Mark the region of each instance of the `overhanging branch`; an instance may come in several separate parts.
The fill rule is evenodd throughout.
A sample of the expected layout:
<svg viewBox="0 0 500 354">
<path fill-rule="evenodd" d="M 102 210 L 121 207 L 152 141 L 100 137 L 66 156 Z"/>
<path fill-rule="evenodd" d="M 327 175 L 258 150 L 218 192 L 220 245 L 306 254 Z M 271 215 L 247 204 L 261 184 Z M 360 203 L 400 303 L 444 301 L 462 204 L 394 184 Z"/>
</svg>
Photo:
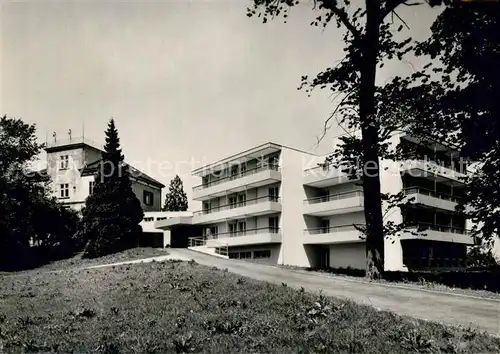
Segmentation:
<svg viewBox="0 0 500 354">
<path fill-rule="evenodd" d="M 345 8 L 338 7 L 338 0 L 314 0 L 315 4 L 318 2 L 320 3 L 320 7 L 331 11 L 340 22 L 346 27 L 349 32 L 351 32 L 354 37 L 357 41 L 361 40 L 362 33 L 354 25 L 350 20 L 347 12 Z"/>
</svg>

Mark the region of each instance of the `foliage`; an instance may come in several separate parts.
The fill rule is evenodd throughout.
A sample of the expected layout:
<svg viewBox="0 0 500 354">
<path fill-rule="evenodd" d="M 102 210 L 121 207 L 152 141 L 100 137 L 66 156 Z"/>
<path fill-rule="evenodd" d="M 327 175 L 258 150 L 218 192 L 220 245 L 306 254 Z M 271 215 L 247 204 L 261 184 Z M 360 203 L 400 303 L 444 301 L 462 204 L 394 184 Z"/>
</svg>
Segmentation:
<svg viewBox="0 0 500 354">
<path fill-rule="evenodd" d="M 498 271 L 499 266 L 496 260 L 490 247 L 484 247 L 484 245 L 475 245 L 468 250 L 467 261 L 468 267 L 475 269 L 485 269 L 494 270 Z"/>
<path fill-rule="evenodd" d="M 188 203 L 187 196 L 183 188 L 183 183 L 180 177 L 176 175 L 173 180 L 171 180 L 169 187 L 169 191 L 166 195 L 164 206 L 162 210 L 165 211 L 187 211 L 188 207 Z"/>
<path fill-rule="evenodd" d="M 83 216 L 82 221 L 79 226 L 78 236 L 87 242 L 84 251 L 84 257 L 93 258 L 121 251 L 135 246 L 142 231 L 140 224 L 143 217 L 143 212 L 139 201 L 132 190 L 130 177 L 129 166 L 125 164 L 119 141 L 118 133 L 113 119 L 111 119 L 106 130 L 106 142 L 95 180 L 94 192 L 86 200 L 85 207 L 82 212 Z"/>
<path fill-rule="evenodd" d="M 405 107 L 395 102 L 401 102 L 401 85 L 409 81 L 398 78 L 384 86 L 377 86 L 375 82 L 377 67 L 382 67 L 394 59 L 401 60 L 411 49 L 412 38 L 394 34 L 402 31 L 406 23 L 394 12 L 399 5 L 418 6 L 423 4 L 401 0 L 366 0 L 363 6 L 354 5 L 350 0 L 315 0 L 313 8 L 319 16 L 310 25 L 324 28 L 333 22 L 338 29 L 343 28 L 344 58 L 333 67 L 327 68 L 311 80 L 306 76 L 302 76 L 302 84 L 298 89 L 305 88 L 308 93 L 315 89 L 328 89 L 338 102 L 337 107 L 325 123 L 325 132 L 331 119 L 335 119 L 347 132 L 340 147 L 332 155 L 327 163 L 334 164 L 345 163 L 356 164 L 352 171 L 360 178 L 363 185 L 366 232 L 367 274 L 370 278 L 377 278 L 383 275 L 384 265 L 384 232 L 379 170 L 380 166 L 379 159 L 388 157 L 389 137 L 401 125 L 394 115 L 405 115 Z M 299 1 L 287 0 L 254 0 L 254 7 L 248 10 L 248 17 L 256 15 L 262 18 L 264 23 L 271 17 L 282 15 L 287 18 L 291 8 L 299 4 Z M 394 17 L 399 17 L 400 24 L 394 23 Z M 359 130 L 360 136 L 351 133 Z"/>
<path fill-rule="evenodd" d="M 419 75 L 424 78 L 421 84 L 413 88 L 421 98 L 420 102 L 415 100 L 406 106 L 413 111 L 425 113 L 411 125 L 412 134 L 430 137 L 461 148 L 461 157 L 478 162 L 466 182 L 466 193 L 459 210 L 468 212 L 474 224 L 474 233 L 482 238 L 484 243 L 491 243 L 500 232 L 500 176 L 498 172 L 500 167 L 500 107 L 498 100 L 500 69 L 498 65 L 500 61 L 500 15 L 494 3 L 480 2 L 455 2 L 447 1 L 445 9 L 433 24 L 431 37 L 416 46 L 416 55 L 429 57 L 429 63 Z"/>
<path fill-rule="evenodd" d="M 55 258 L 71 256 L 75 250 L 75 242 L 74 235 L 78 218 L 75 213 L 62 207 L 51 194 L 48 184 L 37 182 L 30 178 L 28 171 L 29 165 L 40 152 L 43 145 L 36 143 L 36 126 L 24 123 L 21 119 L 8 118 L 4 116 L 0 120 L 0 268 L 11 269 L 30 267 Z"/>
<path fill-rule="evenodd" d="M 21 274 L 0 279 L 0 297 L 3 301 L 1 312 L 4 320 L 0 322 L 0 337 L 5 352 L 19 352 L 28 347 L 37 352 L 75 352 L 166 353 L 408 353 L 424 352 L 471 353 L 499 352 L 500 340 L 477 331 L 445 326 L 427 321 L 415 320 L 361 305 L 279 285 L 273 285 L 193 263 L 173 262 L 138 264 L 76 271 L 64 270 L 55 274 Z M 66 306 L 61 306 L 61 295 Z"/>
</svg>

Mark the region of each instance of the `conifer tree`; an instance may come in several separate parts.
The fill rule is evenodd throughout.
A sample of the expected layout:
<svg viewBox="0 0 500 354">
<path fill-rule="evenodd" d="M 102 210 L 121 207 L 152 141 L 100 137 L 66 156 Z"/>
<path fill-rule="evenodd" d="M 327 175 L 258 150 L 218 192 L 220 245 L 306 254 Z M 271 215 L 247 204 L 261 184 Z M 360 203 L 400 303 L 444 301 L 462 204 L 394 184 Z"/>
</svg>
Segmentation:
<svg viewBox="0 0 500 354">
<path fill-rule="evenodd" d="M 84 253 L 84 258 L 94 258 L 121 251 L 135 246 L 142 231 L 142 227 L 139 224 L 142 220 L 144 214 L 140 203 L 132 189 L 129 168 L 124 159 L 121 149 L 117 130 L 113 118 L 108 122 L 108 128 L 106 132 L 106 143 L 95 179 L 94 193 L 87 198 L 79 233 L 86 241 Z"/>
<path fill-rule="evenodd" d="M 185 211 L 188 209 L 188 205 L 187 196 L 183 189 L 183 182 L 177 174 L 171 181 L 169 187 L 169 191 L 166 196 L 165 203 L 162 211 Z"/>
</svg>

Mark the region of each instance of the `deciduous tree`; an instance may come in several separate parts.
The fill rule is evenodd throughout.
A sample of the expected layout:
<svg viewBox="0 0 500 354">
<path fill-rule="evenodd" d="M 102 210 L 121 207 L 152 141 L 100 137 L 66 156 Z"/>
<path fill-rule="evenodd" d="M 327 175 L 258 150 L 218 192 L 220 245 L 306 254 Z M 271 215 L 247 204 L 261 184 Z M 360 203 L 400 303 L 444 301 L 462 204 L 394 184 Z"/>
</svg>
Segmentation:
<svg viewBox="0 0 500 354">
<path fill-rule="evenodd" d="M 342 150 L 343 160 L 355 157 L 348 153 L 354 148 L 359 159 L 355 161 L 364 192 L 364 204 L 366 227 L 366 254 L 367 258 L 366 271 L 368 278 L 377 278 L 383 276 L 384 266 L 384 236 L 381 189 L 380 184 L 380 157 L 391 131 L 396 128 L 391 124 L 386 123 L 381 115 L 381 102 L 388 102 L 384 95 L 391 87 L 377 87 L 375 80 L 378 66 L 382 66 L 392 59 L 400 59 L 410 50 L 411 38 L 396 39 L 394 33 L 402 30 L 406 24 L 401 20 L 397 25 L 391 20 L 397 16 L 396 9 L 401 5 L 416 6 L 423 4 L 402 0 L 365 0 L 363 6 L 354 5 L 348 0 L 341 1 L 333 0 L 317 0 L 312 2 L 313 9 L 318 15 L 312 25 L 324 27 L 333 22 L 337 28 L 342 28 L 345 56 L 336 66 L 328 68 L 311 80 L 304 76 L 301 88 L 305 88 L 309 91 L 315 88 L 328 88 L 341 101 L 335 111 L 325 124 L 325 127 L 332 118 L 341 116 L 339 123 L 346 125 L 349 130 L 361 130 L 361 139 L 355 138 L 348 140 Z M 264 23 L 271 17 L 282 15 L 287 18 L 291 8 L 299 4 L 299 1 L 287 0 L 254 0 L 254 7 L 248 10 L 248 17 L 256 15 L 262 18 Z"/>
</svg>

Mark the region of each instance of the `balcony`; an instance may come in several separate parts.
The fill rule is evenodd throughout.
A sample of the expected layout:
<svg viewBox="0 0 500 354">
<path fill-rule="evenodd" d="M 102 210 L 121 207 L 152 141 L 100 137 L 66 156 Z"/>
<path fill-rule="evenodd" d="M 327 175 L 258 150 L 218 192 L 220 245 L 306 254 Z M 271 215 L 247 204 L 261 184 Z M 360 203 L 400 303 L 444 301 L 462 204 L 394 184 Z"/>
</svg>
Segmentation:
<svg viewBox="0 0 500 354">
<path fill-rule="evenodd" d="M 324 188 L 326 187 L 355 181 L 357 179 L 350 179 L 345 173 L 341 172 L 338 168 L 334 168 L 330 166 L 319 166 L 314 168 L 308 169 L 304 171 L 303 184 L 304 185 L 317 188 Z"/>
<path fill-rule="evenodd" d="M 266 196 L 247 200 L 243 202 L 238 202 L 195 212 L 193 218 L 193 224 L 198 224 L 211 223 L 231 219 L 236 219 L 248 216 L 256 216 L 276 213 L 281 211 L 282 207 L 280 202 L 280 198 L 275 196 Z"/>
<path fill-rule="evenodd" d="M 332 244 L 345 243 L 364 242 L 364 237 L 363 233 L 355 228 L 354 225 L 339 225 L 341 226 L 328 227 L 316 228 L 308 229 L 304 230 L 303 244 Z"/>
<path fill-rule="evenodd" d="M 323 196 L 304 200 L 303 212 L 305 215 L 322 216 L 327 216 L 362 211 L 364 204 L 362 191 L 352 191 L 333 195 Z"/>
<path fill-rule="evenodd" d="M 426 223 L 418 223 L 411 226 L 407 226 L 400 236 L 400 240 L 420 239 L 424 240 L 459 243 L 463 244 L 472 245 L 474 244 L 474 239 L 471 234 L 470 231 L 465 229 L 442 225 L 437 225 Z"/>
<path fill-rule="evenodd" d="M 423 188 L 417 187 L 410 187 L 403 190 L 406 196 L 410 198 L 415 198 L 411 203 L 421 204 L 429 207 L 452 211 L 454 212 L 459 200 L 459 197 L 450 195 L 443 193 L 437 192 Z"/>
<path fill-rule="evenodd" d="M 431 160 L 412 160 L 401 163 L 401 171 L 403 171 L 414 177 L 430 179 L 431 180 L 435 180 L 440 183 L 459 186 L 463 184 L 463 180 L 466 176 L 464 172 L 453 168 L 453 166 L 440 164 Z"/>
<path fill-rule="evenodd" d="M 266 164 L 256 168 L 250 169 L 231 176 L 222 177 L 218 179 L 197 186 L 193 188 L 193 200 L 203 200 L 213 197 L 225 195 L 228 192 L 236 192 L 245 190 L 245 188 L 254 188 L 281 181 L 281 171 L 279 166 L 271 164 Z"/>
<path fill-rule="evenodd" d="M 282 243 L 282 238 L 280 228 L 271 228 L 267 227 L 265 228 L 257 228 L 240 231 L 221 233 L 207 237 L 206 245 L 210 247 L 215 247 L 221 243 L 229 246 L 227 247 L 265 244 L 274 243 Z"/>
</svg>

